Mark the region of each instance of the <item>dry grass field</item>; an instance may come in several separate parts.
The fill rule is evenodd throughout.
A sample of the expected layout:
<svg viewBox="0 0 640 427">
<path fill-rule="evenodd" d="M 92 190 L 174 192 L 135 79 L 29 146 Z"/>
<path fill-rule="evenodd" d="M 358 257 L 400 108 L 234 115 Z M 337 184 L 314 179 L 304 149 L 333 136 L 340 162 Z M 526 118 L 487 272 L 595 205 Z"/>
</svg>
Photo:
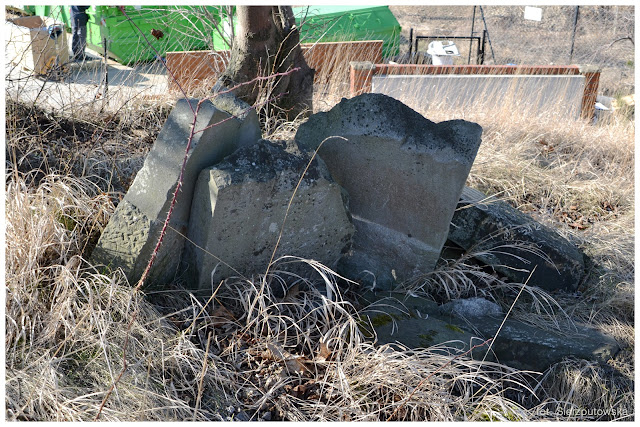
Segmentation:
<svg viewBox="0 0 640 427">
<path fill-rule="evenodd" d="M 265 283 L 287 279 L 274 272 L 248 280 L 227 279 L 209 300 L 197 300 L 177 282 L 164 291 L 136 292 L 121 273 L 87 262 L 100 234 L 130 184 L 167 116 L 174 99 L 130 99 L 117 110 L 99 113 L 99 108 L 67 114 L 24 101 L 6 90 L 5 201 L 5 419 L 29 421 L 179 421 L 240 420 L 341 421 L 634 420 L 634 239 L 634 156 L 635 125 L 632 112 L 616 112 L 597 124 L 579 120 L 559 123 L 552 115 L 523 116 L 516 105 L 502 105 L 499 99 L 485 99 L 485 105 L 463 110 L 430 109 L 423 114 L 435 122 L 461 118 L 483 126 L 483 141 L 466 185 L 494 194 L 555 229 L 580 247 L 589 256 L 588 275 L 578 292 L 552 295 L 568 316 L 606 332 L 617 340 L 621 351 L 605 364 L 570 358 L 541 373 L 522 372 L 505 365 L 443 355 L 444 344 L 421 349 L 375 344 L 363 336 L 358 310 L 333 273 L 308 260 L 319 274 L 304 279 L 306 291 L 293 292 L 283 299 L 271 294 Z M 543 22 L 522 22 L 523 7 L 484 6 L 496 64 L 567 64 L 573 17 L 571 6 L 545 6 Z M 634 46 L 625 37 L 633 37 L 634 8 L 626 6 L 583 6 L 573 62 L 599 65 L 603 70 L 600 93 L 614 98 L 634 93 Z M 469 35 L 472 7 L 391 7 L 407 37 L 410 26 L 420 34 Z M 439 273 L 461 276 L 461 283 L 452 283 L 452 296 L 469 297 L 477 287 L 510 305 L 517 296 L 467 278 L 461 266 L 454 263 L 441 266 Z M 284 123 L 271 116 L 264 138 L 292 138 L 300 122 Z M 316 108 L 327 110 L 343 95 L 340 84 L 316 91 Z M 318 284 L 334 288 L 337 299 L 329 300 L 316 289 Z M 517 315 L 536 321 L 536 312 L 523 303 Z"/>
</svg>

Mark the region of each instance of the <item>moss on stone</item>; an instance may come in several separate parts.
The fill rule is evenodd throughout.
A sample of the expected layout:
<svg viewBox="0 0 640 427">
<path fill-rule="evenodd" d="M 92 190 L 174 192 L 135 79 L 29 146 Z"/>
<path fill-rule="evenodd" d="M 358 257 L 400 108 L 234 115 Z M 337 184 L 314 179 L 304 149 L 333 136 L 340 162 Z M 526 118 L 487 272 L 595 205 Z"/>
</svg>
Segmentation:
<svg viewBox="0 0 640 427">
<path fill-rule="evenodd" d="M 450 324 L 446 324 L 445 327 L 455 332 L 462 333 L 464 333 L 464 331 L 460 328 L 454 325 Z"/>
<path fill-rule="evenodd" d="M 389 323 L 393 320 L 390 314 L 381 314 L 373 317 L 370 317 L 370 321 L 374 328 L 375 327 L 379 327 Z"/>
<path fill-rule="evenodd" d="M 436 334 L 437 336 L 437 331 L 432 329 L 422 334 L 417 334 L 420 339 L 420 345 L 423 347 L 428 347 L 434 344 L 435 338 Z"/>
</svg>

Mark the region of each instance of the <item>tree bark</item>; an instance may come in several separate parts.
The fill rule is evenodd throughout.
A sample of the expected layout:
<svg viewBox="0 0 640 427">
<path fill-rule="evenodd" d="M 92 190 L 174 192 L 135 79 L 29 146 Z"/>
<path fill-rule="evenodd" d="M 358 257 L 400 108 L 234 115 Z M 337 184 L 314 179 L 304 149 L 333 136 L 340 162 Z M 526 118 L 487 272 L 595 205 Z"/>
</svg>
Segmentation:
<svg viewBox="0 0 640 427">
<path fill-rule="evenodd" d="M 292 11 L 291 6 L 237 6 L 236 12 L 238 25 L 231 52 L 230 62 L 226 70 L 222 73 L 213 89 L 214 92 L 232 88 L 235 95 L 251 105 L 268 103 L 281 109 L 289 120 L 293 120 L 299 115 L 312 111 L 313 82 L 314 70 L 309 67 L 303 57 L 299 42 L 299 34 Z M 294 68 L 300 69 L 289 74 L 238 86 L 241 83 L 251 82 L 257 77 L 264 77 L 286 72 Z"/>
</svg>

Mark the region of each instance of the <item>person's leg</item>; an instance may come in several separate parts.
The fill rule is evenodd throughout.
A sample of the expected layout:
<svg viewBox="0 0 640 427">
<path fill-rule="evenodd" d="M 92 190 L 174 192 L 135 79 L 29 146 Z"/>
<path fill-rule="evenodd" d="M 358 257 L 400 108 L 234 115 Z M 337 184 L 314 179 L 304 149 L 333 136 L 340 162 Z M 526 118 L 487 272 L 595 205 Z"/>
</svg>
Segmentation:
<svg viewBox="0 0 640 427">
<path fill-rule="evenodd" d="M 72 23 L 72 51 L 73 59 L 79 57 L 82 52 L 80 32 L 81 25 L 79 25 L 79 20 L 77 16 L 73 16 L 71 21 Z"/>
<path fill-rule="evenodd" d="M 73 59 L 84 59 L 85 55 L 87 32 L 87 27 L 77 15 L 72 18 L 72 49 Z"/>
<path fill-rule="evenodd" d="M 80 55 L 81 57 L 85 57 L 85 53 L 87 41 L 87 28 L 86 24 L 82 25 L 79 25 L 78 31 L 79 45 L 78 50 L 79 48 Z"/>
</svg>

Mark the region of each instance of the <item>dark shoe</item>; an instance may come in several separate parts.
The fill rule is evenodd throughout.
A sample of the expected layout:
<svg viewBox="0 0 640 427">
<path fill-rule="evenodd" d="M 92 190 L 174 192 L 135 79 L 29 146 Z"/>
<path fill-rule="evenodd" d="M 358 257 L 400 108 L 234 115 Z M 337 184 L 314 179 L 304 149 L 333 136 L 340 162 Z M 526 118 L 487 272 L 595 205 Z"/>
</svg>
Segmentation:
<svg viewBox="0 0 640 427">
<path fill-rule="evenodd" d="M 80 62 L 97 60 L 98 58 L 93 57 L 85 54 L 81 54 L 72 58 L 72 62 Z"/>
</svg>

